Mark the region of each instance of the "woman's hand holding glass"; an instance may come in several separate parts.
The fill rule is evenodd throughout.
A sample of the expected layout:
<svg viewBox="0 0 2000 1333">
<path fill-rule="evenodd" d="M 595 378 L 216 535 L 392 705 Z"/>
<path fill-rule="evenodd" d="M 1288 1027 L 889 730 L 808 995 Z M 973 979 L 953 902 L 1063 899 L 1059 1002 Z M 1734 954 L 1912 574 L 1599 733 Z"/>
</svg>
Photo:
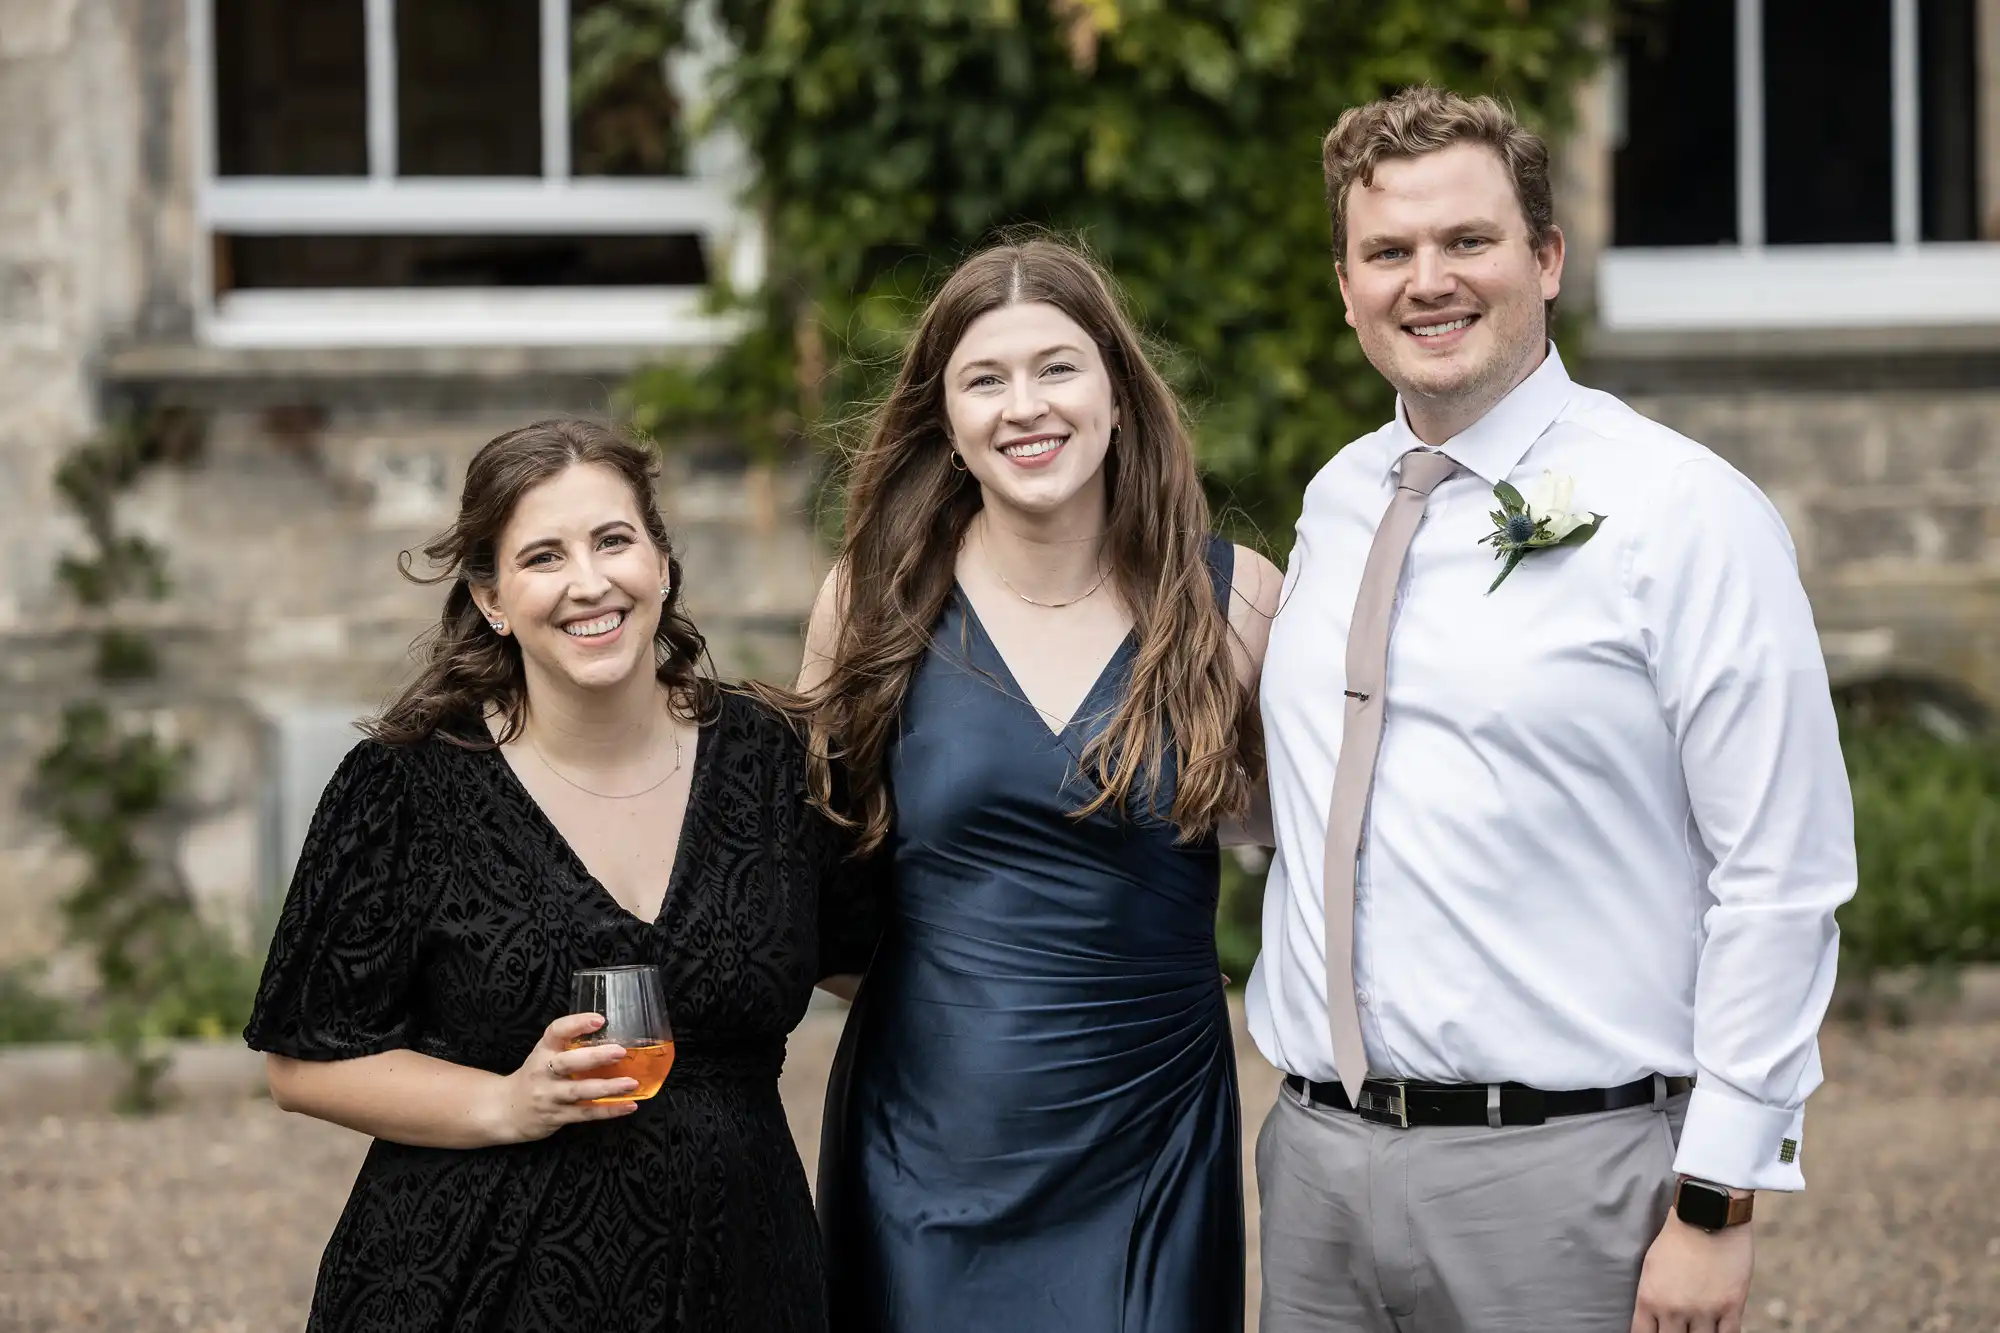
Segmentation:
<svg viewBox="0 0 2000 1333">
<path fill-rule="evenodd" d="M 565 1125 L 618 1118 L 636 1111 L 637 1101 L 629 1100 L 639 1089 L 638 1081 L 629 1077 L 604 1077 L 601 1072 L 626 1057 L 625 1047 L 612 1043 L 574 1045 L 605 1027 L 604 1016 L 594 1013 L 574 1013 L 551 1022 L 518 1070 L 501 1081 L 498 1111 L 499 1135 L 505 1142 L 528 1142 L 544 1138 Z"/>
<path fill-rule="evenodd" d="M 673 1065 L 675 1046 L 659 973 L 651 964 L 581 969 L 572 977 L 572 1013 L 551 1023 L 520 1069 L 505 1080 L 500 1120 L 506 1141 L 521 1142 L 544 1138 L 565 1124 L 615 1118 L 634 1112 L 637 1102 L 654 1096 Z"/>
</svg>

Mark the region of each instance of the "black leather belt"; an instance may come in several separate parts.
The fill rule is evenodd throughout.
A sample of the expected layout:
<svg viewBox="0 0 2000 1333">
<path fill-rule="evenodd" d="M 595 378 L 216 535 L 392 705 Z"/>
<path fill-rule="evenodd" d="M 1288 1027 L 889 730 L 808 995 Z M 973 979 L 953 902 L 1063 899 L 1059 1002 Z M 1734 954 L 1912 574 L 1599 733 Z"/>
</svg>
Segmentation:
<svg viewBox="0 0 2000 1333">
<path fill-rule="evenodd" d="M 1364 1120 L 1405 1128 L 1415 1126 L 1535 1126 L 1554 1118 L 1628 1108 L 1653 1102 L 1656 1096 L 1656 1076 L 1649 1076 L 1615 1088 L 1545 1091 L 1516 1084 L 1442 1084 L 1405 1080 L 1370 1079 L 1363 1082 L 1359 1108 L 1352 1106 L 1340 1082 L 1312 1082 L 1295 1075 L 1285 1076 L 1285 1087 L 1296 1097 L 1325 1108 L 1354 1113 Z M 1693 1078 L 1665 1076 L 1661 1096 L 1676 1096 L 1693 1088 Z"/>
</svg>

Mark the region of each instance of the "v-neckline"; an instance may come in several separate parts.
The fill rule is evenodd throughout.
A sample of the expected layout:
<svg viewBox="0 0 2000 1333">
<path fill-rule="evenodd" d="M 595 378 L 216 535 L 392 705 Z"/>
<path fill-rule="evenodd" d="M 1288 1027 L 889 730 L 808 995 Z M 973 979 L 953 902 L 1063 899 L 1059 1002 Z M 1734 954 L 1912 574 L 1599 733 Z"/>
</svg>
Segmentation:
<svg viewBox="0 0 2000 1333">
<path fill-rule="evenodd" d="M 954 580 L 954 594 L 967 621 L 989 648 L 1000 669 L 1008 697 L 1016 699 L 1033 714 L 1038 724 L 1051 740 L 1060 743 L 1068 738 L 1079 722 L 1095 716 L 1090 707 L 1106 685 L 1107 680 L 1134 644 L 1134 628 L 1128 628 L 1079 700 L 1073 712 L 1059 728 L 1050 726 L 1050 715 L 1039 707 L 1021 684 L 997 641 L 988 630 L 963 584 Z"/>
<path fill-rule="evenodd" d="M 687 852 L 691 832 L 708 779 L 708 758 L 712 738 L 721 720 L 719 712 L 715 718 L 698 722 L 694 756 L 681 824 L 660 905 L 651 921 L 623 905 L 590 870 L 578 852 L 521 779 L 506 755 L 497 746 L 490 752 L 506 780 L 533 812 L 547 839 L 568 864 L 569 871 L 596 891 L 605 903 L 627 922 L 649 928 L 658 928 L 681 897 L 679 891 L 691 859 Z"/>
</svg>

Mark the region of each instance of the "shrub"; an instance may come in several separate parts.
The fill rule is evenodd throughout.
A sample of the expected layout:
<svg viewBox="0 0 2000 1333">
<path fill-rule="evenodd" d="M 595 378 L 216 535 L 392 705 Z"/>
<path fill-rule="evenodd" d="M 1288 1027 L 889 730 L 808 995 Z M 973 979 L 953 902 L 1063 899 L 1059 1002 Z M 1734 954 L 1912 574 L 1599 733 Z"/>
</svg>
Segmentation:
<svg viewBox="0 0 2000 1333">
<path fill-rule="evenodd" d="M 1869 722 L 1844 718 L 1843 743 L 1854 794 L 1859 885 L 1855 899 L 1840 912 L 1843 966 L 1862 978 L 1883 967 L 1944 966 L 2000 961 L 2000 744 L 1986 738 L 1955 742 L 1911 721 Z"/>
<path fill-rule="evenodd" d="M 73 1035 L 75 1023 L 72 1008 L 44 993 L 39 986 L 39 969 L 25 965 L 0 968 L 0 1046 L 63 1040 Z"/>
</svg>

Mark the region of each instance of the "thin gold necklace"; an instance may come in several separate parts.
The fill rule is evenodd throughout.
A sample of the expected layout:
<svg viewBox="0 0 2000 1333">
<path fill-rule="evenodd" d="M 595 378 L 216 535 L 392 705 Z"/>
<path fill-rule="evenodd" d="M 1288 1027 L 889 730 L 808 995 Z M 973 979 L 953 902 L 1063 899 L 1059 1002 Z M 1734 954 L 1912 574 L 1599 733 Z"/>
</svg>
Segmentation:
<svg viewBox="0 0 2000 1333">
<path fill-rule="evenodd" d="M 531 737 L 524 737 L 540 762 L 557 778 L 573 788 L 599 799 L 619 801 L 635 799 L 656 790 L 677 773 L 682 765 L 683 753 L 677 726 L 672 733 L 674 743 L 675 759 L 671 768 L 658 780 L 637 792 L 616 795 L 599 792 L 587 787 L 564 774 L 549 761 Z"/>
<path fill-rule="evenodd" d="M 982 552 L 990 568 L 1008 590 L 1028 604 L 1047 609 L 1061 609 L 1085 600 L 1099 590 L 1108 577 L 1109 571 L 1108 566 L 1100 570 L 1097 579 L 1085 592 L 1065 601 L 1049 602 L 1039 601 L 1022 592 L 1011 583 L 992 556 L 984 535 L 985 526 L 982 522 L 979 531 L 979 540 Z"/>
</svg>

